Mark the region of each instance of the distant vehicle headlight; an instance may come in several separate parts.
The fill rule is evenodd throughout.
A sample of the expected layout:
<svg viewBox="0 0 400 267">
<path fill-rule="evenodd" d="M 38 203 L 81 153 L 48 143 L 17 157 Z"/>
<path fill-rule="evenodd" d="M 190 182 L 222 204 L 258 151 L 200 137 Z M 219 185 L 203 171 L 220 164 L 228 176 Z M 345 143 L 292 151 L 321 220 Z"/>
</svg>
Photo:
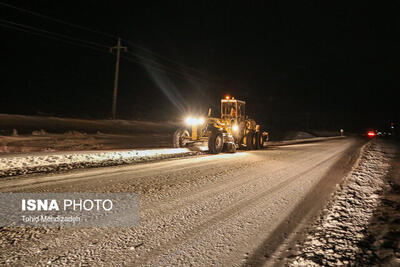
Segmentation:
<svg viewBox="0 0 400 267">
<path fill-rule="evenodd" d="M 237 130 L 238 132 L 238 125 L 233 125 L 232 130 L 236 132 Z"/>
</svg>

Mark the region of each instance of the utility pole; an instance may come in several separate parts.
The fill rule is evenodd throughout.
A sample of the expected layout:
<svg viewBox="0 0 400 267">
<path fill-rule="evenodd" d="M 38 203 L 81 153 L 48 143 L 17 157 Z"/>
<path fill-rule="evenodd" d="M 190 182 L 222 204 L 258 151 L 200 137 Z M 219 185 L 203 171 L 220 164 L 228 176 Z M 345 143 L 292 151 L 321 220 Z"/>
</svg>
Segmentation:
<svg viewBox="0 0 400 267">
<path fill-rule="evenodd" d="M 120 53 L 120 52 L 122 48 L 125 52 L 127 51 L 127 47 L 122 47 L 121 44 L 121 38 L 118 38 L 117 46 L 111 47 L 110 50 L 111 54 L 114 50 L 118 51 L 116 53 L 116 60 L 115 73 L 114 86 L 113 97 L 112 114 L 112 118 L 113 120 L 116 119 L 117 103 L 118 82 L 119 74 Z"/>
</svg>

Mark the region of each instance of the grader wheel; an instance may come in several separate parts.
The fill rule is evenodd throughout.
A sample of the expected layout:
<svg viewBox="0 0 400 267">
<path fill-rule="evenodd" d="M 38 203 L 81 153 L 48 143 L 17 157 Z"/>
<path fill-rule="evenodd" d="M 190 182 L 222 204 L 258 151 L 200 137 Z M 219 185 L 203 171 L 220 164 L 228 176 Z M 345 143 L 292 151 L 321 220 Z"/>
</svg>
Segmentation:
<svg viewBox="0 0 400 267">
<path fill-rule="evenodd" d="M 258 140 L 258 134 L 259 134 L 258 132 L 254 132 L 252 138 L 252 146 L 254 150 L 255 148 L 255 150 L 259 149 Z"/>
<path fill-rule="evenodd" d="M 176 130 L 173 136 L 173 147 L 176 148 L 180 148 L 185 146 L 186 144 L 185 138 L 190 136 L 189 132 L 188 130 L 184 128 L 181 128 Z"/>
<path fill-rule="evenodd" d="M 223 143 L 223 137 L 221 133 L 217 131 L 213 131 L 210 136 L 208 142 L 209 152 L 212 154 L 217 154 L 221 152 L 223 148 L 224 144 Z"/>
<path fill-rule="evenodd" d="M 246 136 L 246 145 L 248 150 L 251 150 L 257 148 L 255 147 L 255 143 L 254 139 L 255 133 L 253 131 L 249 131 L 249 132 Z"/>
<path fill-rule="evenodd" d="M 257 149 L 262 149 L 263 147 L 263 141 L 264 141 L 263 137 L 262 132 L 257 132 L 256 135 L 256 141 Z"/>
</svg>

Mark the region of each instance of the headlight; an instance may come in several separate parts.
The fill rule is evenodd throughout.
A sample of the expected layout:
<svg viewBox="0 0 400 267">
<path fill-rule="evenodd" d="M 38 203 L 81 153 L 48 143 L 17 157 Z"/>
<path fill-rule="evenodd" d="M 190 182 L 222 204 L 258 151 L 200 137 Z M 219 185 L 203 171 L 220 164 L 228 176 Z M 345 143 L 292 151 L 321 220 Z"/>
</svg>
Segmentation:
<svg viewBox="0 0 400 267">
<path fill-rule="evenodd" d="M 205 120 L 204 118 L 195 118 L 189 117 L 187 118 L 186 118 L 185 122 L 187 123 L 185 124 L 192 125 L 199 125 L 204 124 Z"/>
<path fill-rule="evenodd" d="M 238 132 L 238 125 L 233 125 L 232 130 L 236 132 L 237 130 Z"/>
<path fill-rule="evenodd" d="M 192 125 L 193 123 L 193 118 L 189 117 L 187 118 L 186 118 L 185 122 L 187 123 L 185 124 Z"/>
</svg>

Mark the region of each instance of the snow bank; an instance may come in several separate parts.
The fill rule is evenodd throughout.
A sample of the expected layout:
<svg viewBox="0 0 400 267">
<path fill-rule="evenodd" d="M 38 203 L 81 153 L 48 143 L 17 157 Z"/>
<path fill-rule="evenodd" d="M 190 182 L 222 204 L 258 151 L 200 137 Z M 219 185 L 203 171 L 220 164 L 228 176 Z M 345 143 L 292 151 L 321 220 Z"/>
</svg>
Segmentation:
<svg viewBox="0 0 400 267">
<path fill-rule="evenodd" d="M 197 154 L 201 152 L 192 151 L 188 149 L 180 148 L 174 149 L 164 149 L 142 150 L 119 151 L 113 152 L 97 152 L 87 153 L 87 152 L 67 154 L 56 154 L 36 155 L 17 157 L 8 157 L 0 158 L 0 177 L 11 176 L 33 173 L 44 172 L 49 172 L 82 168 L 106 166 L 114 165 L 129 164 L 140 162 L 150 161 L 169 158 L 187 156 Z"/>
<path fill-rule="evenodd" d="M 298 251 L 294 253 L 294 258 L 290 262 L 289 266 L 331 266 L 354 265 L 358 253 L 360 252 L 359 243 L 366 238 L 365 233 L 374 212 L 380 203 L 380 195 L 387 188 L 388 184 L 385 178 L 390 169 L 390 161 L 393 156 L 384 149 L 378 140 L 374 140 L 366 145 L 363 150 L 361 158 L 358 165 L 348 176 L 344 185 L 335 194 L 324 210 L 323 213 L 313 226 L 313 229 L 300 246 Z"/>
</svg>

